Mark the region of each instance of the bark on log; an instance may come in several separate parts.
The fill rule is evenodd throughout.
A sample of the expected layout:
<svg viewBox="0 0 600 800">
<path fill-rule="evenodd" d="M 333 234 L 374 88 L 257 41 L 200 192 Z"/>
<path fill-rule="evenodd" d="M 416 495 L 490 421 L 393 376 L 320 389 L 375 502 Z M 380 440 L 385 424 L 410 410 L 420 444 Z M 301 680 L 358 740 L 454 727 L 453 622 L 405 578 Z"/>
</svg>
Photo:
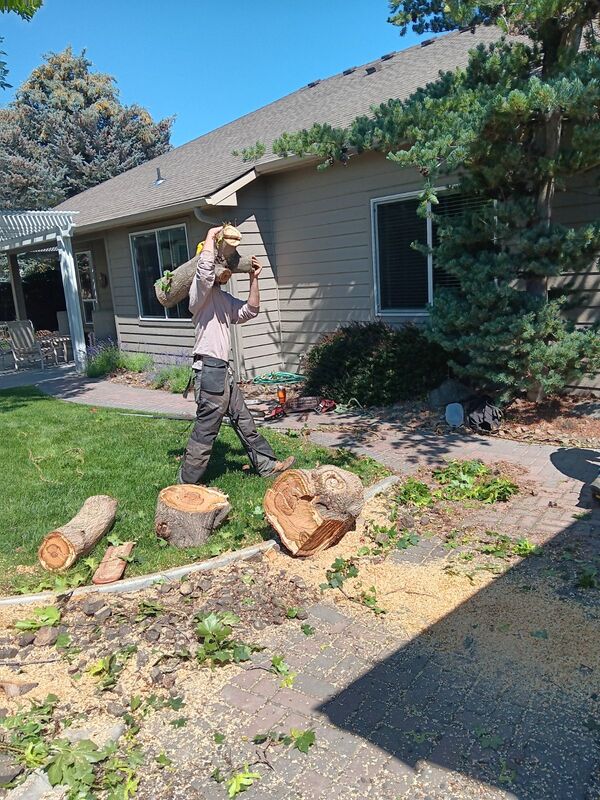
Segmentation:
<svg viewBox="0 0 600 800">
<path fill-rule="evenodd" d="M 166 487 L 161 491 L 158 498 L 155 519 L 155 530 L 157 535 L 177 547 L 195 547 L 204 544 L 213 530 L 224 521 L 231 509 L 227 496 L 216 489 L 187 484 Z"/>
<path fill-rule="evenodd" d="M 99 495 L 87 499 L 78 513 L 74 518 L 64 525 L 47 534 L 40 546 L 38 552 L 39 561 L 44 568 L 50 571 L 60 571 L 68 568 L 80 557 L 85 555 L 91 551 L 99 539 L 109 531 L 114 523 L 117 506 L 117 500 L 109 496 Z"/>
<path fill-rule="evenodd" d="M 195 274 L 200 256 L 198 255 L 181 265 L 171 273 L 171 277 L 159 280 L 155 285 L 155 293 L 158 300 L 164 308 L 172 308 L 187 297 Z M 251 257 L 247 256 L 242 256 L 236 251 L 227 258 L 226 262 L 217 261 L 215 265 L 215 272 L 217 276 L 227 267 L 234 273 L 249 273 L 252 267 Z"/>
<path fill-rule="evenodd" d="M 364 491 L 360 479 L 352 473 L 333 466 L 326 465 L 311 470 L 291 469 L 282 474 L 267 491 L 264 500 L 264 508 L 267 519 L 278 533 L 284 546 L 295 556 L 303 557 L 310 556 L 337 543 L 348 531 L 353 529 L 364 504 Z"/>
</svg>

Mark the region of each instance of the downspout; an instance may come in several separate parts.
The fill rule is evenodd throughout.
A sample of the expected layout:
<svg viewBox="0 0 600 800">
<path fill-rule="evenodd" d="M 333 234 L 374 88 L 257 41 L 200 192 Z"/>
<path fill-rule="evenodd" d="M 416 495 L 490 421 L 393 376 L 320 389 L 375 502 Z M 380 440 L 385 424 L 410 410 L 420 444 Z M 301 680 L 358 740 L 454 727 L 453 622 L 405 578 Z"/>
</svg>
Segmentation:
<svg viewBox="0 0 600 800">
<path fill-rule="evenodd" d="M 232 356 L 235 372 L 239 379 L 244 379 L 246 375 L 243 357 L 243 343 L 240 330 L 238 324 L 231 327 L 232 332 L 231 341 Z M 193 210 L 195 218 L 204 224 L 214 227 L 217 222 L 216 218 L 206 215 L 201 207 L 195 206 Z M 232 283 L 234 290 L 237 289 L 233 275 L 232 277 Z"/>
</svg>

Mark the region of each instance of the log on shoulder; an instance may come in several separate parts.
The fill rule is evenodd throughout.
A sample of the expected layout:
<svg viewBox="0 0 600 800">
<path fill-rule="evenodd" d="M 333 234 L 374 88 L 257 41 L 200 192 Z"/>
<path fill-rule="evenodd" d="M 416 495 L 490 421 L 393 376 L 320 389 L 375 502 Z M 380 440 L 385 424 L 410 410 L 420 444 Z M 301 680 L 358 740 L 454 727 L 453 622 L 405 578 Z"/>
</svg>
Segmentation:
<svg viewBox="0 0 600 800">
<path fill-rule="evenodd" d="M 333 466 L 326 465 L 311 470 L 291 469 L 282 474 L 267 491 L 264 500 L 264 508 L 267 519 L 278 533 L 285 547 L 294 555 L 301 557 L 310 556 L 337 543 L 350 530 L 355 529 L 356 519 L 364 506 L 364 491 L 361 481 L 355 474 Z"/>
<path fill-rule="evenodd" d="M 182 484 L 167 487 L 161 491 L 158 498 L 155 519 L 155 530 L 157 535 L 176 547 L 196 547 L 205 543 L 212 532 L 225 520 L 231 509 L 227 496 L 216 489 L 188 484 Z"/>
<path fill-rule="evenodd" d="M 39 561 L 44 568 L 51 571 L 57 571 L 69 568 L 78 558 L 85 555 L 91 551 L 99 539 L 107 533 L 114 524 L 117 507 L 117 500 L 109 496 L 99 495 L 87 499 L 76 516 L 64 525 L 47 534 L 39 547 L 38 554 Z"/>
<path fill-rule="evenodd" d="M 195 275 L 200 255 L 194 257 L 157 281 L 155 285 L 155 294 L 162 306 L 170 309 L 188 297 L 191 285 Z M 251 258 L 247 256 L 242 256 L 236 250 L 223 262 L 216 262 L 214 271 L 217 276 L 226 268 L 235 273 L 249 273 L 252 268 Z"/>
</svg>

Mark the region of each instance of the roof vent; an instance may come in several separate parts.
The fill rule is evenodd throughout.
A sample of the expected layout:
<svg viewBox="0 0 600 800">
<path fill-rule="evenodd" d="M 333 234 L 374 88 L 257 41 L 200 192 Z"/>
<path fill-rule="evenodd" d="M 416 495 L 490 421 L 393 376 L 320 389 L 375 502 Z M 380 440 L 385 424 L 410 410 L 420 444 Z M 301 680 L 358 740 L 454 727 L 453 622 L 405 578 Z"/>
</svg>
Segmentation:
<svg viewBox="0 0 600 800">
<path fill-rule="evenodd" d="M 377 64 L 372 64 L 374 65 L 370 65 L 365 68 L 365 72 L 368 76 L 380 70 L 381 66 Z"/>
<path fill-rule="evenodd" d="M 154 182 L 154 186 L 160 186 L 165 180 L 166 179 L 162 177 L 161 173 L 160 168 L 156 169 L 157 174 L 156 178 Z"/>
<path fill-rule="evenodd" d="M 381 56 L 381 61 L 385 61 L 389 60 L 393 58 L 395 54 L 396 53 L 392 52 Z"/>
<path fill-rule="evenodd" d="M 307 83 L 307 88 L 312 88 L 319 84 L 321 81 L 321 79 L 316 79 L 318 80 L 313 81 L 308 84 Z"/>
<path fill-rule="evenodd" d="M 345 75 L 343 76 L 349 75 L 356 71 L 356 67 L 354 65 L 354 67 L 344 70 L 342 74 Z"/>
<path fill-rule="evenodd" d="M 420 46 L 423 47 L 429 46 L 430 45 L 434 42 L 436 41 L 433 37 L 432 39 L 428 39 L 421 42 Z"/>
</svg>

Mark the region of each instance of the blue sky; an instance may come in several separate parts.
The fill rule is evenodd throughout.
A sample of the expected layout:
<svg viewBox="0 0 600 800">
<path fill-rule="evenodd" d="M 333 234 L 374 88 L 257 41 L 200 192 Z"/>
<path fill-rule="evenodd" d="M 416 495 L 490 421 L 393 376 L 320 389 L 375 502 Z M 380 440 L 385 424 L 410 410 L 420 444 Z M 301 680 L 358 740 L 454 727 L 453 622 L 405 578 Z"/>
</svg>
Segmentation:
<svg viewBox="0 0 600 800">
<path fill-rule="evenodd" d="M 373 60 L 392 50 L 404 49 L 419 40 L 413 33 L 401 38 L 397 28 L 387 23 L 388 0 L 307 0 L 297 3 L 257 0 L 253 3 L 231 0 L 228 4 L 195 0 L 46 0 L 44 5 L 29 24 L 14 15 L 0 15 L 0 32 L 10 71 L 8 81 L 16 88 L 49 51 L 60 51 L 70 44 L 78 53 L 84 48 L 95 69 L 115 76 L 124 103 L 136 102 L 147 108 L 155 119 L 176 115 L 172 138 L 173 145 L 179 145 L 297 89 L 312 80 L 329 76 L 346 68 Z M 14 88 L 0 93 L 0 105 L 6 105 L 14 95 Z"/>
</svg>

